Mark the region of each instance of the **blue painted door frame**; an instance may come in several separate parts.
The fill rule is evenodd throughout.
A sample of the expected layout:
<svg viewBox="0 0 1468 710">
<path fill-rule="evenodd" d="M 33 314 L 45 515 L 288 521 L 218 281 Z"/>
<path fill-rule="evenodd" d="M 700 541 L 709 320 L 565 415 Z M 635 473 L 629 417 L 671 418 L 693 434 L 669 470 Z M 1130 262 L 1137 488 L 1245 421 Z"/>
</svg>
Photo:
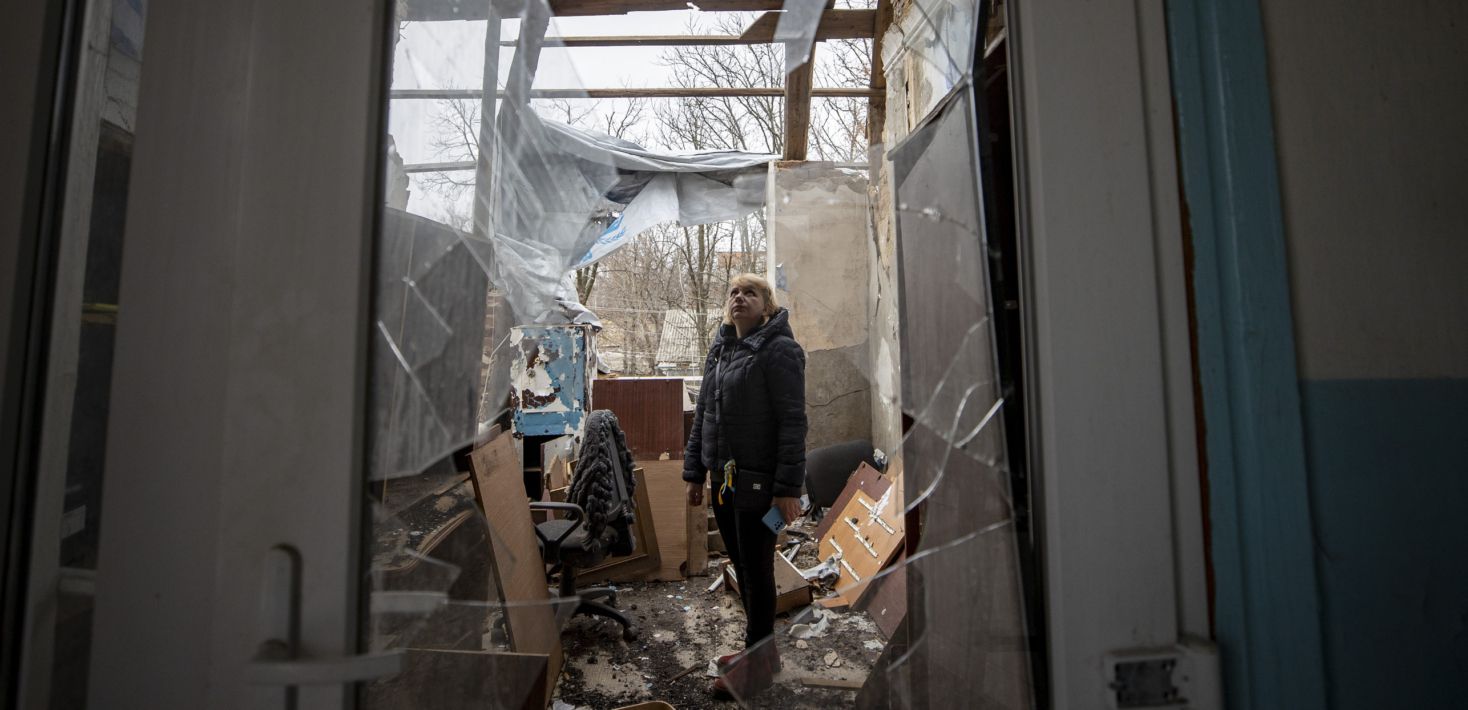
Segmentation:
<svg viewBox="0 0 1468 710">
<path fill-rule="evenodd" d="M 1326 708 L 1327 683 L 1292 316 L 1263 29 L 1257 0 L 1170 0 L 1166 8 L 1181 171 L 1194 253 L 1193 276 L 1199 375 L 1203 402 L 1215 593 L 1215 632 L 1222 656 L 1227 708 L 1239 710 Z"/>
</svg>

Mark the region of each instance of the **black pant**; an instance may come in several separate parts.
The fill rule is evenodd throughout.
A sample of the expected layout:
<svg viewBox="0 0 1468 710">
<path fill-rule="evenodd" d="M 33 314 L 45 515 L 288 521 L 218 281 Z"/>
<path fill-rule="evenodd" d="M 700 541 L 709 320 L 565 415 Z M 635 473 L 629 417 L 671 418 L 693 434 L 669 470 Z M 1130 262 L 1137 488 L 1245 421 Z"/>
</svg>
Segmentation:
<svg viewBox="0 0 1468 710">
<path fill-rule="evenodd" d="M 776 536 L 762 520 L 765 512 L 743 512 L 735 509 L 731 495 L 726 494 L 723 505 L 718 502 L 718 485 L 711 489 L 713 509 L 720 533 L 737 577 L 742 605 L 746 615 L 745 646 L 751 647 L 773 634 L 775 610 L 775 587 L 773 562 Z"/>
</svg>

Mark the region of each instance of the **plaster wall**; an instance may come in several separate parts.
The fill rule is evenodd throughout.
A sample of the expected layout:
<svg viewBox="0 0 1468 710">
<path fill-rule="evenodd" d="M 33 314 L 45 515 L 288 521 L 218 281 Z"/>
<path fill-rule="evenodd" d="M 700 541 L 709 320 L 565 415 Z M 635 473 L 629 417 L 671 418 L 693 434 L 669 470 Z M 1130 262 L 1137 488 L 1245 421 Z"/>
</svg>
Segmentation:
<svg viewBox="0 0 1468 710">
<path fill-rule="evenodd" d="M 1301 376 L 1307 379 L 1468 377 L 1468 241 L 1465 237 L 1463 207 L 1468 204 L 1468 182 L 1462 173 L 1468 162 L 1468 141 L 1463 140 L 1463 117 L 1468 114 L 1468 4 L 1423 0 L 1384 4 L 1364 1 L 1263 0 L 1264 17 Z"/>
<path fill-rule="evenodd" d="M 1468 678 L 1461 671 L 1468 643 L 1460 628 L 1468 610 L 1468 528 L 1461 524 L 1461 503 L 1468 498 L 1468 444 L 1459 431 L 1468 414 L 1468 250 L 1461 210 L 1468 201 L 1468 142 L 1463 141 L 1462 118 L 1468 111 L 1468 4 L 1427 0 L 1386 3 L 1311 0 L 1261 0 L 1278 155 L 1319 579 L 1325 656 L 1333 708 L 1452 707 L 1468 694 Z"/>
<path fill-rule="evenodd" d="M 839 168 L 827 162 L 773 163 L 770 174 L 767 229 L 769 276 L 776 288 L 778 301 L 790 310 L 790 325 L 807 355 L 807 412 L 810 422 L 808 449 L 871 436 L 872 419 L 868 311 L 868 181 L 864 171 Z"/>
</svg>

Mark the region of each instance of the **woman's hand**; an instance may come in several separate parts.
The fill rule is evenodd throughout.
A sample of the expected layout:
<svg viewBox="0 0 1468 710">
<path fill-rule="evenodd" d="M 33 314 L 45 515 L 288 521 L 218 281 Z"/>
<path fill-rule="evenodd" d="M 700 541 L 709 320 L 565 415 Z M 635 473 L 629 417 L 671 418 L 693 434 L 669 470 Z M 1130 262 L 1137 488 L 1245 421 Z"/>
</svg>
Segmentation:
<svg viewBox="0 0 1468 710">
<path fill-rule="evenodd" d="M 703 495 L 704 487 L 703 483 L 686 482 L 687 490 L 687 501 L 689 506 L 701 506 L 703 503 Z"/>
<path fill-rule="evenodd" d="M 801 514 L 801 504 L 799 498 L 791 497 L 777 497 L 773 499 L 773 503 L 780 511 L 787 524 L 792 523 Z"/>
</svg>

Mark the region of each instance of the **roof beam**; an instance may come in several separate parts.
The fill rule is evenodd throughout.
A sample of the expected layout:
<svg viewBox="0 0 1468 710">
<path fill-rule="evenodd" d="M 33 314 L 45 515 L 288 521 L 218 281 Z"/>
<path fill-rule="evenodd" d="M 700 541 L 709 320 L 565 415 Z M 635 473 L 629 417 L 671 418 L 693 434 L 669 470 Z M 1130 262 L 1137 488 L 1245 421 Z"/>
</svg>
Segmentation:
<svg viewBox="0 0 1468 710">
<path fill-rule="evenodd" d="M 623 15 L 631 12 L 688 10 L 689 0 L 548 0 L 553 16 Z M 403 20 L 420 21 L 484 20 L 487 16 L 489 1 L 465 3 L 460 0 L 406 0 Z M 783 0 L 693 0 L 693 4 L 703 11 L 773 11 L 783 8 Z M 501 14 L 506 18 L 519 17 L 522 3 L 503 0 L 491 0 L 501 7 Z"/>
<path fill-rule="evenodd" d="M 886 84 L 885 69 L 882 54 L 884 46 L 884 37 L 891 23 L 893 16 L 892 0 L 878 0 L 872 45 L 870 86 L 877 94 L 869 99 L 867 116 L 869 145 L 882 144 L 885 125 L 886 101 Z"/>
<path fill-rule="evenodd" d="M 786 160 L 806 160 L 808 145 L 813 74 L 817 44 L 812 44 L 808 60 L 796 68 L 786 76 L 785 87 L 784 126 L 784 156 Z"/>
<path fill-rule="evenodd" d="M 669 46 L 745 45 L 758 43 L 733 35 L 676 35 L 626 36 L 613 35 L 609 36 L 552 36 L 545 39 L 546 48 L 563 47 L 568 48 L 591 47 Z M 516 45 L 515 40 L 503 40 L 501 46 L 512 47 Z"/>
<path fill-rule="evenodd" d="M 597 99 L 622 98 L 750 97 L 772 97 L 787 96 L 787 89 L 779 87 L 661 87 L 649 88 L 530 89 L 530 98 Z M 405 100 L 481 99 L 484 92 L 479 89 L 397 89 L 390 92 L 390 99 Z M 881 93 L 868 87 L 841 88 L 837 87 L 809 88 L 809 96 L 820 98 L 870 98 Z M 502 97 L 506 93 L 501 90 L 496 93 Z M 804 66 L 812 66 L 809 61 Z"/>
<path fill-rule="evenodd" d="M 828 9 L 823 12 L 816 29 L 815 40 L 848 39 L 873 38 L 877 11 L 869 9 L 858 10 L 840 9 Z M 769 43 L 773 41 L 781 12 L 765 12 L 755 19 L 739 37 L 754 43 Z"/>
</svg>

